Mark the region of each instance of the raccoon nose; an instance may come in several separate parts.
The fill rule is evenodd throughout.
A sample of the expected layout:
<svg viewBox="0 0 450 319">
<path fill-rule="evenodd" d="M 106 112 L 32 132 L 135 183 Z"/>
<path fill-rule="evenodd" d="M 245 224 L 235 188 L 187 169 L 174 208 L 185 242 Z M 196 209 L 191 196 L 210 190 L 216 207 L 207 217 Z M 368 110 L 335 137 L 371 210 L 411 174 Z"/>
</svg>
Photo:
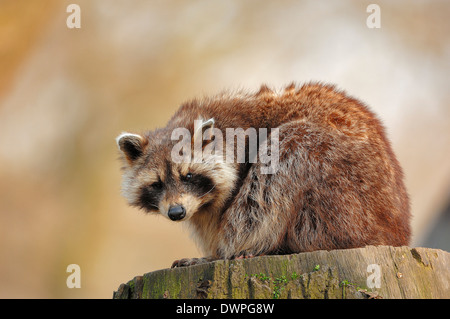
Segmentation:
<svg viewBox="0 0 450 319">
<path fill-rule="evenodd" d="M 179 205 L 175 206 L 169 207 L 168 216 L 172 221 L 180 220 L 184 218 L 186 214 L 185 208 L 183 206 Z"/>
</svg>

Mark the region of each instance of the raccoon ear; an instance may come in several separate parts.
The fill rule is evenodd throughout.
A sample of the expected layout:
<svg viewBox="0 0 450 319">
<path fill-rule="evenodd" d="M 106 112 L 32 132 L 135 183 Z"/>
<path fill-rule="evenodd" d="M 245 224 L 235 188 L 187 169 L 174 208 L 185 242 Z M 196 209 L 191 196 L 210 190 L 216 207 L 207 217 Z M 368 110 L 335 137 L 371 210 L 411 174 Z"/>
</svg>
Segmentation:
<svg viewBox="0 0 450 319">
<path fill-rule="evenodd" d="M 193 122 L 195 122 L 194 129 L 195 130 L 194 135 L 194 144 L 195 142 L 196 141 L 201 141 L 202 145 L 202 149 L 203 148 L 208 144 L 210 143 L 212 138 L 214 134 L 213 133 L 214 125 L 215 123 L 214 118 L 210 118 L 210 119 L 205 121 L 201 120 L 197 120 Z M 207 135 L 205 136 L 204 134 L 206 131 Z M 200 125 L 197 124 L 200 123 Z"/>
<path fill-rule="evenodd" d="M 211 140 L 212 136 L 214 135 L 213 132 L 215 122 L 213 117 L 208 120 L 203 122 L 201 128 L 202 134 L 204 139 Z M 206 131 L 208 133 L 206 137 L 204 134 L 205 134 Z M 208 130 L 209 129 L 211 130 Z"/>
<path fill-rule="evenodd" d="M 125 132 L 119 135 L 116 139 L 117 144 L 119 148 L 130 162 L 134 161 L 141 156 L 143 152 L 144 140 L 142 136 L 135 134 Z"/>
</svg>

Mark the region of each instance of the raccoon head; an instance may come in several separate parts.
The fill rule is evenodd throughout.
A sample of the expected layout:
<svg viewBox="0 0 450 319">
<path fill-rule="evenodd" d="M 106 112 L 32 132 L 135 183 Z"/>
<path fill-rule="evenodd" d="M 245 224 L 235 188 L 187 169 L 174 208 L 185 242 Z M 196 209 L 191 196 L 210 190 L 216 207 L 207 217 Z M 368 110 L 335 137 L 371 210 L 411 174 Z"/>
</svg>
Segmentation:
<svg viewBox="0 0 450 319">
<path fill-rule="evenodd" d="M 143 135 L 124 133 L 118 136 L 116 140 L 122 155 L 123 167 L 122 193 L 127 198 L 130 205 L 139 207 L 150 213 L 159 213 L 173 221 L 187 221 L 196 214 L 211 214 L 222 209 L 234 190 L 237 178 L 237 167 L 224 161 L 203 161 L 198 163 L 193 161 L 179 163 L 172 160 L 171 155 L 174 143 L 166 137 L 171 133 L 164 130 L 160 130 Z"/>
</svg>

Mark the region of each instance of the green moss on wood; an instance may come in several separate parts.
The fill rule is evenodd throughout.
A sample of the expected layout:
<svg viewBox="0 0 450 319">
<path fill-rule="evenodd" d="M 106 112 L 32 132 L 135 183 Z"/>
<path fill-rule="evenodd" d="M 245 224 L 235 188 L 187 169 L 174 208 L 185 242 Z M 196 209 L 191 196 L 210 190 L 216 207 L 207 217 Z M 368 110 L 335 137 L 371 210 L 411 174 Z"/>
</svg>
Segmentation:
<svg viewBox="0 0 450 319">
<path fill-rule="evenodd" d="M 210 263 L 181 268 L 159 270 L 136 277 L 119 287 L 113 295 L 114 298 L 261 298 L 267 299 L 276 298 L 371 298 L 375 297 L 392 298 L 450 298 L 450 275 L 449 270 L 450 254 L 441 250 L 420 248 L 378 246 L 380 247 L 369 246 L 364 248 L 329 251 L 320 251 L 282 256 L 265 256 L 242 260 L 221 260 Z M 367 276 L 367 265 L 376 263 L 381 267 L 381 289 L 370 289 L 365 287 Z"/>
</svg>

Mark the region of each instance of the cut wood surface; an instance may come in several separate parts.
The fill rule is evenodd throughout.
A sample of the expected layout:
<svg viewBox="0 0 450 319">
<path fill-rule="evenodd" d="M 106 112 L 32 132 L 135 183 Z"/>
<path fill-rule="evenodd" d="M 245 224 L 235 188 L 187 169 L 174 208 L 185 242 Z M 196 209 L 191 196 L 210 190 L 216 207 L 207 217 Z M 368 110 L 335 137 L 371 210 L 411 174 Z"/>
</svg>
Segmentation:
<svg viewBox="0 0 450 319">
<path fill-rule="evenodd" d="M 327 251 L 318 251 L 288 255 L 264 256 L 240 260 L 220 260 L 208 263 L 179 268 L 158 270 L 136 277 L 119 287 L 113 294 L 113 298 L 136 298 L 140 299 L 155 298 L 177 299 L 182 298 L 256 298 L 301 298 L 345 298 L 450 298 L 450 253 L 438 249 L 382 246 L 368 246 L 363 248 Z"/>
</svg>

